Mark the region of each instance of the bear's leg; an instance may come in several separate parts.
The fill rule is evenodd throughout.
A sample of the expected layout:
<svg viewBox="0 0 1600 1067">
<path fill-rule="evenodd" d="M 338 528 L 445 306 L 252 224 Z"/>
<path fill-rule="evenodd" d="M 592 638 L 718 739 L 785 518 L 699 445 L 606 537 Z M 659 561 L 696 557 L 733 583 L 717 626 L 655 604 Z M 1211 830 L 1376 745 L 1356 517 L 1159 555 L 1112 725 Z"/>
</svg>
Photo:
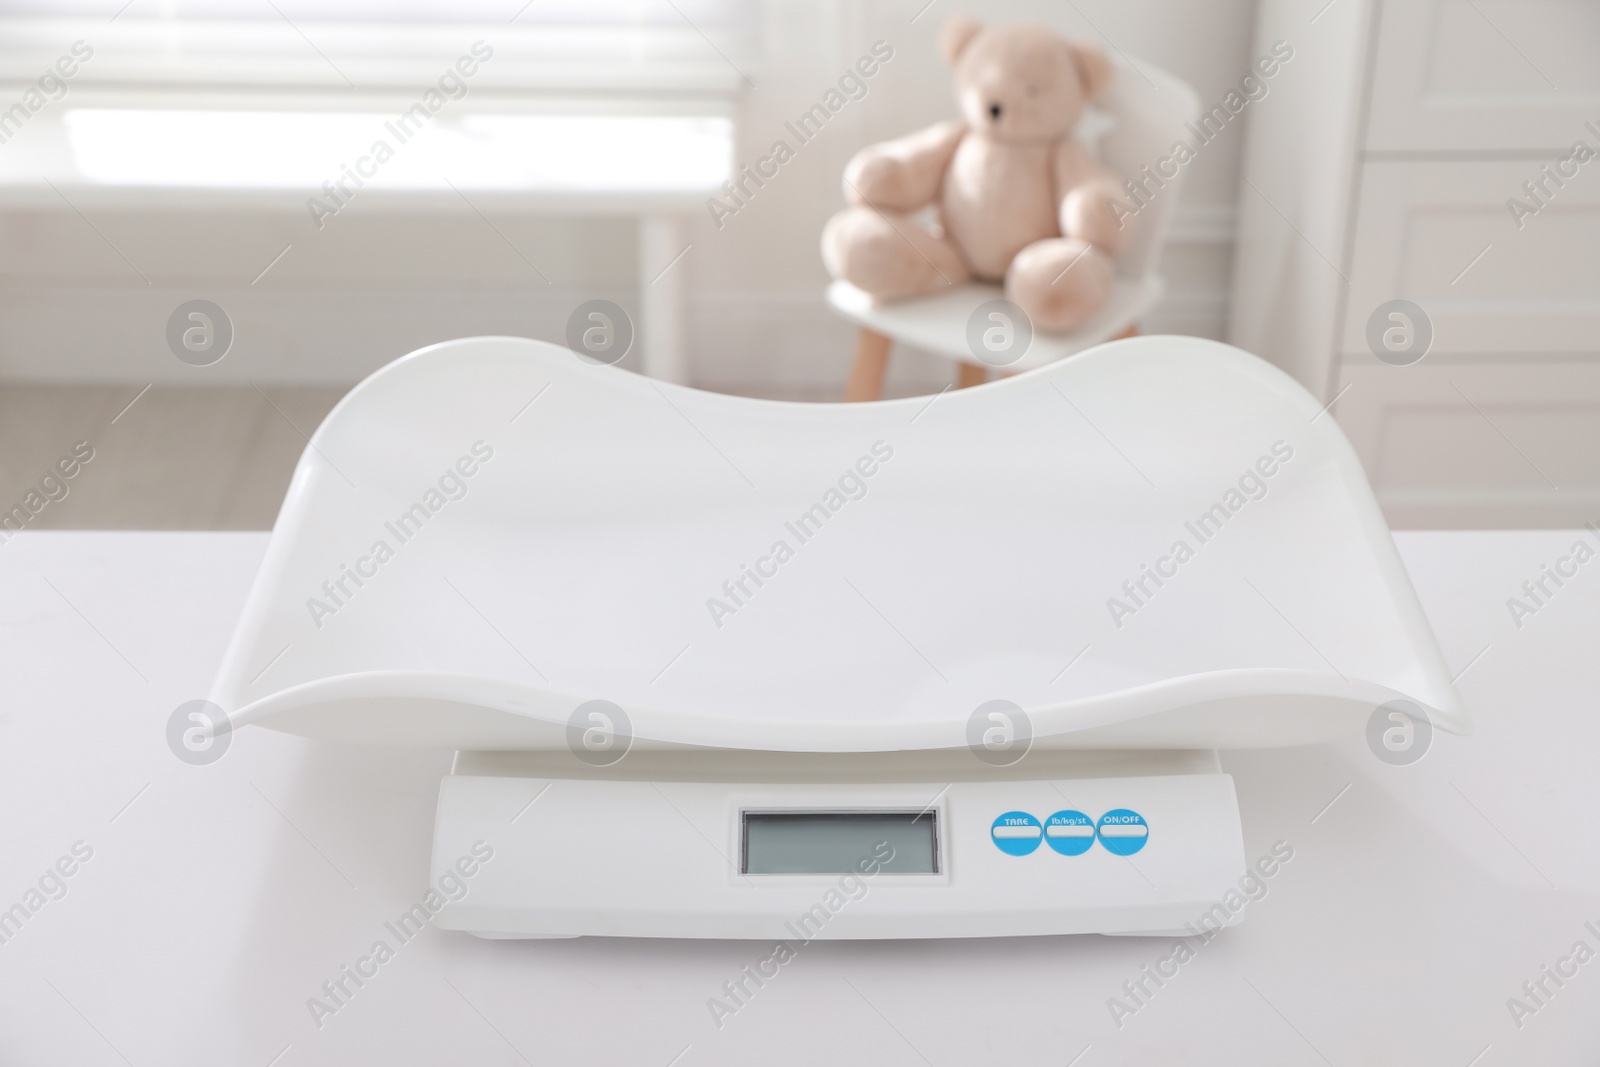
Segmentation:
<svg viewBox="0 0 1600 1067">
<path fill-rule="evenodd" d="M 1114 270 L 1111 259 L 1099 249 L 1077 238 L 1052 238 L 1038 241 L 1022 249 L 1014 259 L 1006 275 L 1006 295 L 1029 316 L 1036 330 L 1052 333 L 1068 332 L 1078 327 L 1104 306 L 1110 295 L 1114 280 Z"/>
<path fill-rule="evenodd" d="M 966 281 L 969 273 L 950 243 L 902 215 L 883 214 L 866 207 L 853 207 L 836 214 L 825 226 L 822 238 L 822 251 L 825 264 L 833 277 L 842 278 L 880 300 L 895 300 L 937 291 Z"/>
<path fill-rule="evenodd" d="M 1062 220 L 1065 232 L 1082 239 L 1114 256 L 1121 252 L 1134 230 L 1131 218 L 1119 219 L 1113 205 L 1123 200 L 1121 191 L 1111 178 L 1096 178 L 1078 185 L 1066 196 L 1062 212 Z"/>
</svg>

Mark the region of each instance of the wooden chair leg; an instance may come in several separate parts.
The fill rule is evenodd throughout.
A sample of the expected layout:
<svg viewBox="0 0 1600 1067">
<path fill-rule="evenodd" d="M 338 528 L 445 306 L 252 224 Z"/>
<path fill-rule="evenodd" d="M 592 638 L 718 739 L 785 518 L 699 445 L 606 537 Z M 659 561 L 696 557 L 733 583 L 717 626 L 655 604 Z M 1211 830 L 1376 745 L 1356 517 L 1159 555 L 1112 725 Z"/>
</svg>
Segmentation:
<svg viewBox="0 0 1600 1067">
<path fill-rule="evenodd" d="M 890 337 L 863 326 L 860 330 L 852 368 L 844 396 L 846 402 L 874 401 L 881 398 L 892 341 Z"/>
<path fill-rule="evenodd" d="M 985 383 L 988 379 L 988 368 L 981 365 L 958 360 L 956 388 L 966 388 Z"/>
</svg>

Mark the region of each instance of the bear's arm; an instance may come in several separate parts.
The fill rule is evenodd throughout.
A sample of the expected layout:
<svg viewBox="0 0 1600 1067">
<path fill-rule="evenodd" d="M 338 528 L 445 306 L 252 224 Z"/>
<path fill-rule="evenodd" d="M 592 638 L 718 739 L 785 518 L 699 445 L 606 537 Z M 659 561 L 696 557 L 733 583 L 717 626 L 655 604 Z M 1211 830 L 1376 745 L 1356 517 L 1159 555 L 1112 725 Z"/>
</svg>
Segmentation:
<svg viewBox="0 0 1600 1067">
<path fill-rule="evenodd" d="M 857 153 L 847 166 L 844 177 L 844 193 L 849 203 L 885 211 L 907 212 L 917 210 L 932 203 L 938 194 L 945 171 L 966 130 L 962 123 L 948 121 L 898 139 L 869 146 Z"/>
<path fill-rule="evenodd" d="M 1113 173 L 1095 160 L 1081 142 L 1068 138 L 1059 143 L 1054 159 L 1055 181 L 1061 231 L 1066 236 L 1079 238 L 1113 255 L 1119 253 L 1131 235 L 1133 221 L 1127 211 L 1113 211 L 1112 203 L 1124 200 L 1120 184 Z"/>
</svg>

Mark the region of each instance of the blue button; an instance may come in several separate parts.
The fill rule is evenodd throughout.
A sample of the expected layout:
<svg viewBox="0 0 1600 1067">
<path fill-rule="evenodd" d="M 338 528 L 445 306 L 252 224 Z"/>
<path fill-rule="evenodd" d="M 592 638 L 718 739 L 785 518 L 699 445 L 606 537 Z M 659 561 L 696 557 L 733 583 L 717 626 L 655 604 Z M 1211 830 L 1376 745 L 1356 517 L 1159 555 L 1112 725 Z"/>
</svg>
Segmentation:
<svg viewBox="0 0 1600 1067">
<path fill-rule="evenodd" d="M 1084 813 L 1074 810 L 1062 810 L 1051 815 L 1044 821 L 1044 837 L 1047 844 L 1058 853 L 1070 856 L 1083 855 L 1092 845 L 1096 836 L 1096 828 L 1093 820 Z"/>
<path fill-rule="evenodd" d="M 1101 816 L 1097 828 L 1097 837 L 1106 849 L 1116 855 L 1129 856 L 1139 852 L 1148 840 L 1149 828 L 1143 816 L 1129 809 L 1114 809 Z"/>
<path fill-rule="evenodd" d="M 1011 855 L 1018 856 L 1030 854 L 1038 848 L 1043 836 L 1041 825 L 1035 817 L 1025 812 L 1013 811 L 999 816 L 992 825 L 991 836 L 994 843 L 1001 851 Z"/>
</svg>

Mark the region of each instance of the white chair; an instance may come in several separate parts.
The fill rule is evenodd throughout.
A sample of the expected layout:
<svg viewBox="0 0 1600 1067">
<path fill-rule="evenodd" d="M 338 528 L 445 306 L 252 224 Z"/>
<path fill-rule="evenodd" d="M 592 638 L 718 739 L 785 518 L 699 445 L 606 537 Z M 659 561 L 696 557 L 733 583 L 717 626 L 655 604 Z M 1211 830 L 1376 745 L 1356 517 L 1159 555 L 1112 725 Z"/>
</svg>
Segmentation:
<svg viewBox="0 0 1600 1067">
<path fill-rule="evenodd" d="M 986 381 L 990 367 L 976 360 L 968 345 L 966 331 L 969 317 L 980 304 L 1004 296 L 999 285 L 970 282 L 926 297 L 881 304 L 849 282 L 834 281 L 825 293 L 829 307 L 861 328 L 845 400 L 874 400 L 880 398 L 890 350 L 895 342 L 957 361 L 960 388 Z M 1193 144 L 1194 137 L 1183 126 L 1199 117 L 1199 98 L 1190 85 L 1142 61 L 1136 68 L 1118 61 L 1112 83 L 1094 104 L 1116 123 L 1100 140 L 1099 159 L 1119 176 L 1133 178 L 1171 153 L 1175 140 Z M 1118 259 L 1115 286 L 1107 305 L 1079 330 L 1063 335 L 1035 334 L 1023 358 L 1003 369 L 1005 373 L 1020 372 L 1058 360 L 1108 340 L 1138 333 L 1138 321 L 1164 294 L 1164 280 L 1154 271 L 1184 173 L 1180 166 L 1137 214 L 1137 231 Z"/>
</svg>

